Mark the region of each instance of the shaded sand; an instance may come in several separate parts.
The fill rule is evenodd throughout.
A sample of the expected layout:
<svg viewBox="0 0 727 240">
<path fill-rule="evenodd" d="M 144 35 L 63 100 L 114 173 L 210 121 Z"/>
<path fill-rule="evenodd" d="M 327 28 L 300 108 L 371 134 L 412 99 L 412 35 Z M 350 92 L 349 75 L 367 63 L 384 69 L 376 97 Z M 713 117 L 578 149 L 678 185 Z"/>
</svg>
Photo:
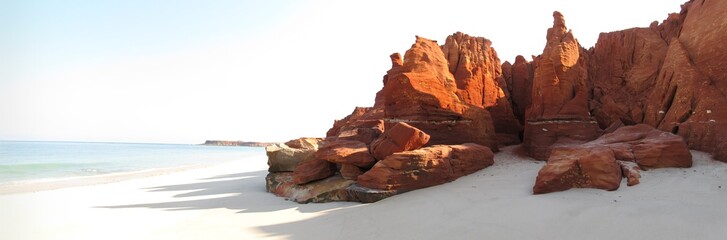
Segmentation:
<svg viewBox="0 0 727 240">
<path fill-rule="evenodd" d="M 371 204 L 344 203 L 300 204 L 289 202 L 265 192 L 264 178 L 267 173 L 264 156 L 257 162 L 234 161 L 210 167 L 104 184 L 26 193 L 0 195 L 0 239 L 250 239 L 259 238 L 282 239 L 623 239 L 725 239 L 727 220 L 727 164 L 711 160 L 707 154 L 694 151 L 695 167 L 688 169 L 661 169 L 642 172 L 641 184 L 628 188 L 623 181 L 621 189 L 612 192 L 590 189 L 578 189 L 542 195 L 532 195 L 531 190 L 537 171 L 544 164 L 512 155 L 513 146 L 496 155 L 495 165 L 451 183 L 411 192 Z"/>
</svg>

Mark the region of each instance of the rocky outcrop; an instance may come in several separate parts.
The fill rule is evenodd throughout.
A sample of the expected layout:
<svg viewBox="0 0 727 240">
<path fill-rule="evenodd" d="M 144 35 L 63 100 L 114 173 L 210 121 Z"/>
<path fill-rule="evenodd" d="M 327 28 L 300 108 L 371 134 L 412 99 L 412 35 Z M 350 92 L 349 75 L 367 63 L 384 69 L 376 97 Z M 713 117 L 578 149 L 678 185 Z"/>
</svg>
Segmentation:
<svg viewBox="0 0 727 240">
<path fill-rule="evenodd" d="M 669 15 L 663 23 L 654 22 L 647 28 L 635 28 L 601 34 L 595 46 L 588 50 L 582 48 L 560 13 L 554 12 L 553 26 L 548 29 L 543 53 L 529 61 L 519 55 L 513 63 L 501 63 L 489 40 L 458 32 L 448 37 L 443 45 L 419 36 L 403 57 L 397 53 L 390 55 L 391 67 L 383 78 L 383 88 L 376 94 L 373 108 L 357 108 L 346 118 L 336 121 L 319 148 L 306 141 L 298 140 L 270 147 L 271 169 L 268 179 L 269 191 L 301 202 L 318 201 L 373 201 L 398 193 L 448 182 L 492 164 L 492 153 L 498 146 L 516 143 L 522 138 L 523 148 L 528 155 L 548 162 L 538 174 L 533 193 L 543 193 L 581 187 L 616 190 L 624 176 L 629 186 L 639 183 L 641 169 L 691 166 L 691 155 L 687 147 L 712 153 L 716 159 L 727 161 L 727 47 L 723 42 L 727 34 L 727 1 L 691 0 L 682 6 L 681 12 Z"/>
<path fill-rule="evenodd" d="M 553 28 L 548 29 L 547 38 L 547 43 L 539 59 L 534 75 L 531 104 L 526 112 L 523 144 L 526 151 L 529 155 L 537 159 L 543 160 L 547 159 L 550 153 L 550 145 L 562 142 L 583 142 L 595 139 L 600 135 L 600 130 L 595 120 L 591 119 L 588 106 L 589 98 L 589 90 L 586 84 L 587 74 L 587 55 L 566 25 L 563 16 L 558 12 L 554 12 Z"/>
<path fill-rule="evenodd" d="M 314 154 L 318 149 L 318 145 L 321 139 L 317 138 L 301 138 L 289 141 L 283 144 L 276 144 L 268 146 L 265 148 L 268 159 L 269 172 L 292 172 L 300 162 L 312 159 Z"/>
<path fill-rule="evenodd" d="M 477 171 L 493 164 L 493 153 L 489 148 L 475 144 L 464 144 L 462 145 L 437 145 L 410 151 L 395 153 L 380 161 L 370 170 L 358 177 L 358 183 L 362 186 L 375 189 L 406 191 L 432 186 L 452 181 L 457 178 Z"/>
<path fill-rule="evenodd" d="M 491 41 L 482 37 L 473 37 L 457 31 L 455 34 L 448 36 L 445 42 L 441 47 L 448 64 L 449 71 L 454 77 L 456 85 L 456 94 L 466 103 L 479 107 L 487 109 L 492 116 L 498 143 L 502 145 L 516 144 L 520 142 L 518 135 L 522 128 L 520 124 L 515 117 L 512 107 L 507 84 L 503 76 L 500 61 L 495 50 L 491 46 Z"/>
<path fill-rule="evenodd" d="M 567 190 L 571 188 L 595 188 L 607 190 L 617 190 L 623 176 L 627 177 L 628 185 L 631 186 L 639 183 L 639 169 L 646 169 L 672 167 L 686 168 L 692 166 L 692 156 L 682 138 L 671 133 L 660 131 L 646 124 L 639 125 L 622 127 L 612 133 L 606 134 L 595 140 L 585 144 L 571 145 L 562 145 L 554 147 L 546 165 L 539 171 L 533 191 L 536 194 Z M 639 166 L 619 162 L 632 162 Z"/>
<path fill-rule="evenodd" d="M 404 123 L 399 122 L 389 129 L 378 139 L 371 144 L 371 152 L 374 157 L 379 160 L 382 160 L 386 157 L 394 153 L 399 152 L 417 149 L 425 145 L 429 141 L 430 136 L 422 131 Z"/>
<path fill-rule="evenodd" d="M 398 54 L 392 55 L 392 67 L 384 78 L 384 86 L 375 105 L 384 106 L 384 111 L 387 122 L 405 122 L 425 132 L 431 136 L 429 144 L 458 144 L 471 142 L 487 146 L 496 150 L 495 132 L 490 113 L 482 108 L 463 102 L 457 94 L 457 85 L 454 77 L 449 70 L 449 64 L 437 42 L 417 36 L 416 41 L 406 53 L 403 60 L 397 58 Z"/>
</svg>

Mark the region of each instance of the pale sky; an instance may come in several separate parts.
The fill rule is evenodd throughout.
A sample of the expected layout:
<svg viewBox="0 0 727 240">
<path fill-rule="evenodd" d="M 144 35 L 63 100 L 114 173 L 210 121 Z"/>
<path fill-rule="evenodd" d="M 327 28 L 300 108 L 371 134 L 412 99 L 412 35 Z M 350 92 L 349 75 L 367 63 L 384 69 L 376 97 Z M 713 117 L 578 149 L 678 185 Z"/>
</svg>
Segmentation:
<svg viewBox="0 0 727 240">
<path fill-rule="evenodd" d="M 224 1 L 72 0 L 68 1 L 0 0 L 0 140 L 101 141 L 122 142 L 200 143 L 207 139 L 259 141 L 282 141 L 303 136 L 322 137 L 335 119 L 343 118 L 357 106 L 372 106 L 375 93 L 382 87 L 382 77 L 390 66 L 389 55 L 394 52 L 404 53 L 414 41 L 416 35 L 444 42 L 445 37 L 457 31 L 490 39 L 503 62 L 521 54 L 527 59 L 542 52 L 547 28 L 552 26 L 552 12 L 558 10 L 564 14 L 568 26 L 583 46 L 588 48 L 594 45 L 599 33 L 635 27 L 648 27 L 651 22 L 664 20 L 670 12 L 678 12 L 684 0 L 646 0 L 576 1 L 554 0 L 511 1 Z"/>
</svg>

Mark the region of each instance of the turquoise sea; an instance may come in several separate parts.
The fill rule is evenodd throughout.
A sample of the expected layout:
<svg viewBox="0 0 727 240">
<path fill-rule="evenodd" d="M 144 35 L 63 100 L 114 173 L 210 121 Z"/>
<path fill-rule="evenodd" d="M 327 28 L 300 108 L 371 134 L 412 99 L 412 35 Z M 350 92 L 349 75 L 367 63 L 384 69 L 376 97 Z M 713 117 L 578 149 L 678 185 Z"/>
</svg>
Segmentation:
<svg viewBox="0 0 727 240">
<path fill-rule="evenodd" d="M 264 147 L 231 147 L 177 144 L 106 143 L 66 142 L 38 142 L 16 141 L 0 141 L 0 183 L 17 182 L 33 180 L 97 175 L 102 174 L 125 172 L 203 164 L 209 164 L 232 160 L 266 161 Z"/>
</svg>

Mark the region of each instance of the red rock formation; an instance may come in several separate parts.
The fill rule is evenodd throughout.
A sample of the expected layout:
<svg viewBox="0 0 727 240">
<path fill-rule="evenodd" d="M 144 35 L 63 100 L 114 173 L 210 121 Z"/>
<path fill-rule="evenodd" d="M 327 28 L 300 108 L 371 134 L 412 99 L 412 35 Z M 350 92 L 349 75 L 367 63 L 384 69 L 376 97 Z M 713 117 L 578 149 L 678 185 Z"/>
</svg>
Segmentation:
<svg viewBox="0 0 727 240">
<path fill-rule="evenodd" d="M 684 20 L 677 38 L 669 39 L 669 46 L 663 66 L 660 71 L 646 109 L 644 122 L 666 131 L 671 131 L 685 138 L 691 148 L 704 151 L 711 152 L 716 159 L 727 161 L 727 101 L 727 66 L 723 63 L 727 62 L 727 47 L 724 42 L 727 37 L 727 16 L 723 13 L 727 11 L 727 2 L 721 1 L 691 1 L 684 5 L 679 18 Z"/>
<path fill-rule="evenodd" d="M 446 38 L 445 44 L 441 46 L 443 53 L 448 61 L 449 71 L 454 76 L 457 88 L 456 93 L 466 103 L 487 109 L 491 114 L 498 137 L 498 143 L 504 145 L 516 144 L 520 142 L 518 135 L 522 128 L 520 124 L 516 119 L 513 112 L 506 81 L 502 74 L 501 64 L 496 52 L 491 46 L 490 40 L 480 37 L 474 37 L 458 32 Z"/>
<path fill-rule="evenodd" d="M 590 50 L 589 69 L 590 81 L 593 87 L 593 114 L 601 128 L 606 128 L 619 121 L 630 125 L 643 122 L 645 106 L 662 64 L 668 47 L 658 33 L 648 28 L 636 28 L 616 32 L 601 33 L 595 47 Z"/>
<path fill-rule="evenodd" d="M 334 141 L 326 141 L 318 150 L 314 155 L 316 159 L 323 160 L 338 164 L 350 164 L 361 167 L 370 167 L 375 163 L 375 159 L 371 156 L 368 148 L 365 143 L 359 141 L 347 140 L 336 140 Z"/>
<path fill-rule="evenodd" d="M 449 145 L 438 145 L 405 152 L 395 153 L 380 161 L 370 170 L 358 177 L 358 183 L 362 186 L 375 189 L 407 191 L 436 185 L 452 181 L 457 178 L 477 171 L 493 164 L 493 153 L 489 148 L 477 144 Z"/>
<path fill-rule="evenodd" d="M 296 166 L 293 172 L 293 182 L 299 185 L 308 183 L 314 181 L 327 178 L 334 175 L 336 170 L 336 165 L 325 160 L 313 158 L 309 160 L 301 162 Z"/>
<path fill-rule="evenodd" d="M 381 92 L 382 97 L 377 97 L 377 106 L 384 106 L 384 110 L 387 121 L 405 122 L 425 132 L 431 136 L 429 144 L 456 144 L 472 142 L 485 145 L 496 150 L 495 133 L 490 114 L 485 110 L 462 101 L 457 94 L 457 85 L 454 77 L 449 71 L 449 65 L 444 54 L 435 41 L 417 37 L 416 41 L 406 53 L 402 62 L 397 55 L 392 55 L 392 67 L 384 78 L 385 85 Z"/>
<path fill-rule="evenodd" d="M 389 128 L 382 136 L 371 144 L 371 152 L 375 159 L 383 160 L 386 157 L 394 153 L 399 152 L 413 150 L 422 147 L 429 141 L 430 137 L 429 135 L 405 123 L 396 123 L 393 127 Z"/>
<path fill-rule="evenodd" d="M 727 107 L 725 107 L 727 88 L 727 46 L 723 42 L 727 35 L 727 15 L 721 13 L 727 12 L 727 4 L 723 1 L 711 1 L 695 0 L 683 4 L 680 14 L 672 14 L 660 24 L 653 23 L 650 28 L 638 28 L 602 34 L 594 49 L 590 50 L 589 74 L 593 85 L 593 112 L 602 128 L 618 120 L 626 124 L 645 123 L 656 127 L 661 130 L 675 133 L 685 138 L 690 148 L 711 152 L 716 159 L 727 160 L 727 127 Z"/>
<path fill-rule="evenodd" d="M 619 188 L 622 176 L 621 168 L 614 159 L 614 153 L 606 148 L 559 148 L 553 150 L 547 164 L 539 171 L 533 191 L 534 194 L 539 194 L 566 190 L 572 188 L 594 188 L 608 190 L 615 190 Z"/>
<path fill-rule="evenodd" d="M 554 20 L 553 27 L 548 29 L 547 43 L 543 52 L 539 59 L 535 70 L 532 93 L 532 102 L 526 112 L 526 121 L 524 131 L 524 148 L 529 155 L 537 159 L 544 160 L 548 158 L 550 145 L 560 142 L 583 142 L 595 139 L 601 134 L 596 122 L 591 119 L 588 105 L 587 70 L 586 66 L 587 55 L 571 32 L 567 30 L 563 16 L 558 12 L 553 13 Z"/>
</svg>

